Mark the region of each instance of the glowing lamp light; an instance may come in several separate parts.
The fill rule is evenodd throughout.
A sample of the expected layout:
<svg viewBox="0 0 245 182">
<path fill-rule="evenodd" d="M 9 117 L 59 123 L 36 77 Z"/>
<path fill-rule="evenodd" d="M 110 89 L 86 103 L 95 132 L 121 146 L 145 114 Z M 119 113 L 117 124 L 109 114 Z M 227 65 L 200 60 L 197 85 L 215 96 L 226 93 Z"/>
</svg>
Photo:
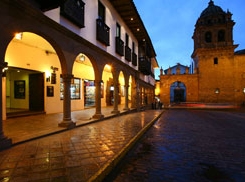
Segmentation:
<svg viewBox="0 0 245 182">
<path fill-rule="evenodd" d="M 21 31 L 20 33 L 16 33 L 15 35 L 15 39 L 20 40 L 22 40 L 23 36 L 23 33 Z"/>
</svg>

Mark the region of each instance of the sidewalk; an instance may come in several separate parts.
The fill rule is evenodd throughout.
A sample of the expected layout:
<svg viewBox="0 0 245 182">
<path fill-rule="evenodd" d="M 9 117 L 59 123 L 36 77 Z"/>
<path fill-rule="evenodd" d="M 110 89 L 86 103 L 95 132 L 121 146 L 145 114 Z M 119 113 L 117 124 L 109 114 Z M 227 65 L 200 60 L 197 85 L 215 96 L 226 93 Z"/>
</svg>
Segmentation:
<svg viewBox="0 0 245 182">
<path fill-rule="evenodd" d="M 148 110 L 140 112 L 134 112 L 129 114 L 111 115 L 111 108 L 101 110 L 107 119 L 97 122 L 89 118 L 94 114 L 93 109 L 85 110 L 83 114 L 80 111 L 71 113 L 73 120 L 77 123 L 77 127 L 73 129 L 60 132 L 63 129 L 58 127 L 58 123 L 62 118 L 62 114 L 46 115 L 40 115 L 18 118 L 13 118 L 5 122 L 16 122 L 11 128 L 9 123 L 4 123 L 4 129 L 5 135 L 13 139 L 13 142 L 18 144 L 9 149 L 0 152 L 0 180 L 5 181 L 17 182 L 48 181 L 70 182 L 83 181 L 101 181 L 115 166 L 118 162 L 134 144 L 145 132 L 162 114 L 163 110 Z M 31 140 L 27 142 L 21 142 L 34 137 L 41 136 L 41 132 L 36 133 L 38 129 L 46 131 L 42 133 L 46 137 L 39 137 L 39 139 Z M 48 133 L 56 133 L 57 134 L 48 135 Z M 23 130 L 29 126 L 29 130 Z M 46 122 L 46 128 L 43 126 Z M 14 130 L 17 132 L 14 135 Z"/>
<path fill-rule="evenodd" d="M 57 124 L 63 120 L 63 113 L 59 113 L 55 114 L 42 114 L 10 118 L 4 121 L 3 122 L 3 127 L 4 135 L 12 139 L 13 144 L 16 144 L 41 137 L 59 132 L 67 130 L 66 128 L 60 127 Z M 76 123 L 76 126 L 81 126 L 90 123 L 96 122 L 99 120 L 92 118 L 95 113 L 95 108 L 91 108 L 83 110 L 77 111 L 73 111 L 71 114 L 72 121 Z M 111 113 L 114 107 L 110 106 L 111 107 L 102 107 L 102 114 L 104 115 L 104 119 L 108 119 L 117 115 Z M 118 109 L 120 110 L 120 115 L 129 113 L 135 111 L 135 108 L 128 111 L 123 110 L 123 105 L 119 105 Z"/>
</svg>

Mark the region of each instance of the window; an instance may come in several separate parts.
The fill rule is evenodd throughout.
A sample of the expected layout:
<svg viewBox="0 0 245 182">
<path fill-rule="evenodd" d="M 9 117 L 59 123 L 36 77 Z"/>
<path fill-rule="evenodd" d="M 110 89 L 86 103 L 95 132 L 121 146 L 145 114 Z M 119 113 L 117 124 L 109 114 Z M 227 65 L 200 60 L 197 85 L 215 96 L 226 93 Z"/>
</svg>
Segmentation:
<svg viewBox="0 0 245 182">
<path fill-rule="evenodd" d="M 86 107 L 95 106 L 95 85 L 93 80 L 84 80 L 84 103 Z M 102 91 L 103 93 L 103 88 Z"/>
<path fill-rule="evenodd" d="M 131 51 L 132 52 L 130 48 L 129 47 L 129 37 L 127 33 L 125 35 L 125 58 L 127 61 L 131 61 L 132 60 L 132 56 L 130 55 L 132 55 Z"/>
<path fill-rule="evenodd" d="M 67 18 L 68 19 L 81 28 L 83 28 L 85 26 L 84 23 L 84 17 L 85 3 L 81 0 L 75 0 L 77 1 L 71 0 L 67 0 L 61 5 L 60 9 L 61 8 L 60 14 Z"/>
<path fill-rule="evenodd" d="M 205 33 L 205 41 L 208 43 L 212 42 L 212 33 L 209 31 Z"/>
<path fill-rule="evenodd" d="M 132 52 L 135 53 L 135 44 L 136 43 L 132 42 Z"/>
<path fill-rule="evenodd" d="M 217 65 L 218 63 L 218 58 L 216 56 L 214 59 L 214 64 Z"/>
<path fill-rule="evenodd" d="M 116 41 L 116 54 L 117 52 L 120 56 L 124 56 L 124 43 L 122 39 L 121 41 L 121 27 L 117 22 L 116 27 L 116 39 L 115 37 Z"/>
<path fill-rule="evenodd" d="M 99 1 L 98 4 L 98 18 L 102 20 L 104 23 L 105 21 L 105 8 L 103 4 Z"/>
<path fill-rule="evenodd" d="M 105 45 L 108 46 L 110 45 L 110 28 L 106 25 L 105 20 L 106 22 L 105 8 L 103 4 L 99 1 L 98 2 L 98 19 L 96 21 L 96 39 Z"/>
<path fill-rule="evenodd" d="M 219 30 L 218 35 L 218 42 L 222 42 L 225 41 L 225 31 L 223 30 Z"/>
<path fill-rule="evenodd" d="M 119 24 L 117 22 L 116 27 L 116 37 L 119 37 L 120 39 L 121 35 L 121 28 Z"/>
<path fill-rule="evenodd" d="M 80 79 L 78 78 L 73 78 L 70 86 L 70 98 L 75 100 L 76 99 L 80 99 Z M 60 79 L 60 99 L 64 99 L 64 86 L 62 76 Z"/>
<path fill-rule="evenodd" d="M 129 46 L 129 38 L 128 34 L 125 34 L 125 46 Z"/>
</svg>

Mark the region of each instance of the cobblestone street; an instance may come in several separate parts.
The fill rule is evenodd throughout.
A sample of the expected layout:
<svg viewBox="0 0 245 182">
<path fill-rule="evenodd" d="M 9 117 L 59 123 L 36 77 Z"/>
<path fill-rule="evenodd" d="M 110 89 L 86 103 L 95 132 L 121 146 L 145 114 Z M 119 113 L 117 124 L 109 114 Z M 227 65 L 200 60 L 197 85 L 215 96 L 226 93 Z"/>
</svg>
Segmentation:
<svg viewBox="0 0 245 182">
<path fill-rule="evenodd" d="M 146 133 L 142 139 L 128 155 L 117 169 L 104 181 L 114 181 L 118 182 L 129 181 L 149 181 L 153 182 L 157 181 L 172 182 L 206 182 L 210 181 L 225 182 L 245 182 L 245 113 L 240 112 L 224 111 L 192 110 L 167 110 L 158 120 L 150 130 Z"/>
<path fill-rule="evenodd" d="M 136 112 L 124 115 L 119 115 L 100 121 L 89 123 L 73 129 L 45 136 L 25 142 L 20 143 L 6 150 L 0 151 L 0 182 L 72 182 L 95 181 L 100 181 L 116 164 L 120 157 L 124 155 L 138 139 L 154 122 L 163 111 L 157 110 L 148 110 L 141 112 Z M 35 117 L 37 119 L 41 116 L 37 115 L 35 116 L 22 118 L 22 120 L 30 124 L 34 121 Z M 49 116 L 42 116 L 48 119 L 43 122 L 47 123 L 50 118 Z M 51 118 L 59 118 L 60 115 L 56 115 Z M 16 128 L 16 134 L 18 134 L 18 130 Z M 25 133 L 29 133 L 27 129 Z M 78 120 L 77 120 L 77 122 L 83 122 Z M 30 130 L 31 136 L 33 136 Z M 19 132 L 22 133 L 21 129 Z"/>
</svg>

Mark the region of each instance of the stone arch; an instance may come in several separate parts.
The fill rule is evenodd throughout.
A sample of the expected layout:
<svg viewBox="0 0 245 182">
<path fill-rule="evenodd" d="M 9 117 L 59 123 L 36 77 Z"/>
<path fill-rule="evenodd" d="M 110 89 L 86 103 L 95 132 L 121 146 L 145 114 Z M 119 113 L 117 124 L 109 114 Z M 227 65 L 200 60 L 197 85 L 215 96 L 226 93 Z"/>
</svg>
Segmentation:
<svg viewBox="0 0 245 182">
<path fill-rule="evenodd" d="M 44 111 L 48 113 L 62 112 L 62 107 L 52 107 L 52 102 L 56 105 L 63 105 L 56 102 L 61 102 L 59 96 L 52 94 L 60 92 L 59 85 L 55 84 L 60 82 L 58 77 L 61 73 L 61 65 L 60 60 L 57 54 L 55 48 L 51 45 L 49 41 L 42 36 L 38 34 L 31 32 L 19 32 L 18 35 L 20 35 L 19 40 L 15 37 L 11 39 L 5 52 L 5 59 L 8 63 L 9 68 L 6 74 L 7 75 L 6 84 L 6 95 L 8 95 L 5 104 L 9 111 L 13 108 L 17 108 L 16 112 L 17 111 L 33 111 L 37 112 Z M 25 91 L 22 99 L 16 100 L 15 85 L 16 81 L 13 80 L 22 80 L 23 83 L 25 83 Z M 14 113 L 8 112 L 12 115 Z M 51 78 L 51 72 L 53 76 Z M 54 103 L 54 98 L 56 100 Z"/>
<path fill-rule="evenodd" d="M 104 90 L 103 95 L 104 95 L 102 99 L 102 106 L 109 106 L 113 105 L 114 98 L 113 97 L 114 88 L 113 79 L 113 75 L 111 69 L 112 69 L 111 64 L 106 64 L 104 67 L 103 71 L 102 78 L 104 85 Z"/>
<path fill-rule="evenodd" d="M 161 100 L 164 104 L 164 106 L 168 106 L 172 102 L 174 101 L 173 95 L 171 100 L 170 96 L 171 98 L 171 92 L 170 94 L 172 84 L 178 81 L 184 84 L 186 89 L 185 92 L 186 103 L 187 102 L 194 102 L 198 101 L 198 75 L 196 74 L 185 74 L 181 75 L 161 75 L 160 78 L 160 98 Z M 175 91 L 172 91 L 172 95 L 173 93 Z"/>
<path fill-rule="evenodd" d="M 125 104 L 125 83 L 126 83 L 124 71 L 123 73 L 122 69 L 119 73 L 118 80 L 119 91 L 119 95 L 118 104 Z"/>
<path fill-rule="evenodd" d="M 129 110 L 129 109 L 132 105 L 132 100 L 134 93 L 132 92 L 136 89 L 133 88 L 136 87 L 132 84 L 136 82 L 133 82 L 133 71 L 132 73 L 129 69 L 128 71 L 125 67 L 121 70 L 122 75 L 123 73 L 124 79 L 124 89 L 123 91 L 125 102 L 124 110 Z"/>
<path fill-rule="evenodd" d="M 91 61 L 87 55 L 83 53 L 79 53 L 75 59 L 73 65 L 72 76 L 73 74 L 73 81 L 71 84 L 71 97 L 73 104 L 71 105 L 71 109 L 73 110 L 77 110 L 95 106 L 96 102 L 95 101 L 95 74 L 94 67 Z"/>
<path fill-rule="evenodd" d="M 177 81 L 173 82 L 170 86 L 170 102 L 172 103 L 176 103 L 185 102 L 186 100 L 186 86 L 183 82 L 179 81 Z"/>
</svg>

